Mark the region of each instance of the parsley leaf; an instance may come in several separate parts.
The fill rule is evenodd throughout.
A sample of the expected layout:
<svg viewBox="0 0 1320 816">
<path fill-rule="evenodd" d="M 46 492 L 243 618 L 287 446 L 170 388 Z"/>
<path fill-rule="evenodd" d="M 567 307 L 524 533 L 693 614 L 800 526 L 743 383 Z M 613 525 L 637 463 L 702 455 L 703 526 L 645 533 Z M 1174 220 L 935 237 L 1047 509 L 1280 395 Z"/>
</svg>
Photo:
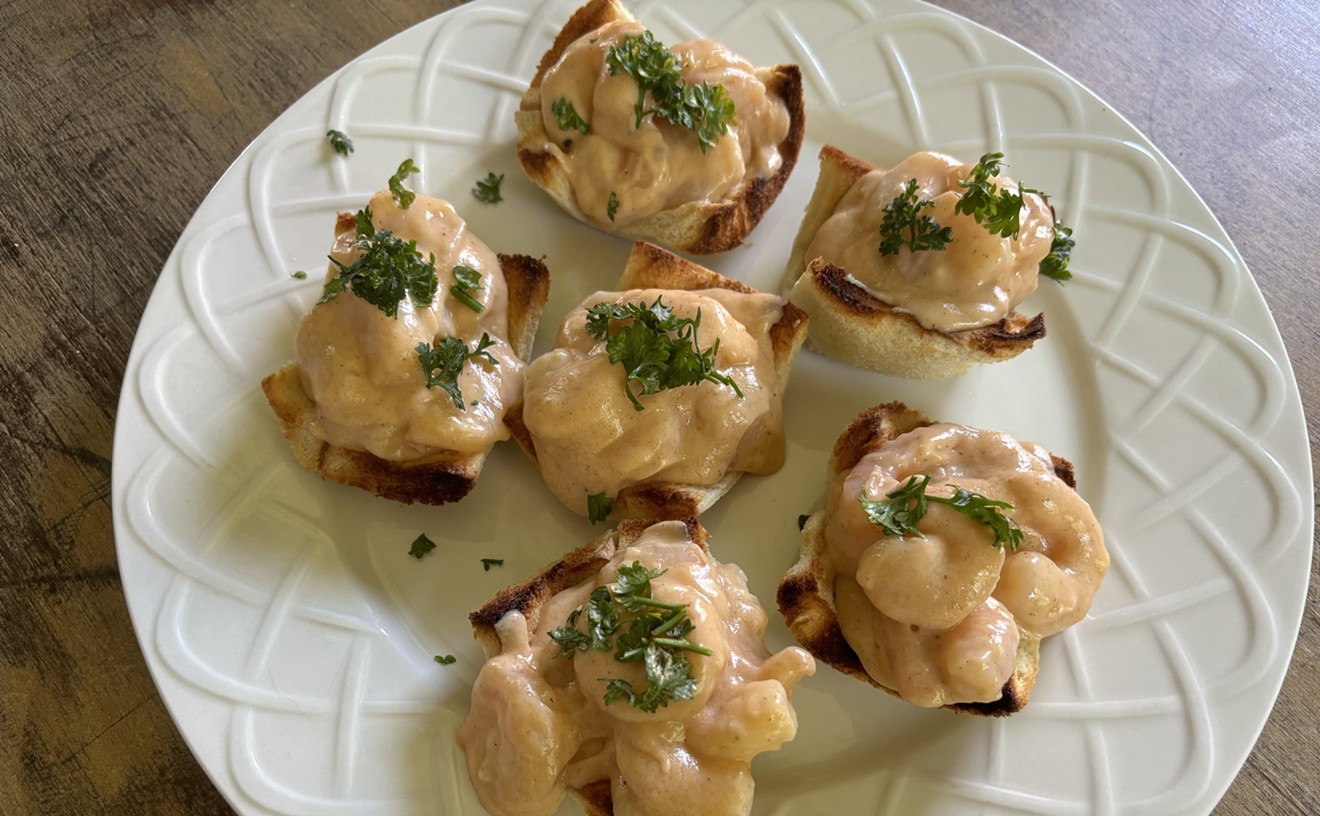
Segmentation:
<svg viewBox="0 0 1320 816">
<path fill-rule="evenodd" d="M 305 280 L 308 276 L 307 272 L 303 270 L 297 270 L 291 273 L 291 277 L 298 280 Z"/>
<path fill-rule="evenodd" d="M 489 572 L 492 566 L 502 566 L 504 563 L 504 559 L 487 558 L 480 559 L 483 566 L 483 570 Z"/>
<path fill-rule="evenodd" d="M 1020 212 L 1024 205 L 1023 196 L 1028 190 L 1020 185 L 1016 191 L 997 187 L 989 180 L 999 174 L 1003 153 L 985 153 L 964 179 L 959 180 L 958 185 L 965 190 L 955 206 L 955 213 L 970 215 L 990 233 L 1006 238 L 1016 236 L 1020 230 Z"/>
<path fill-rule="evenodd" d="M 590 494 L 587 499 L 588 519 L 593 525 L 598 522 L 606 520 L 612 510 L 614 502 L 614 498 L 603 492 L 602 493 Z"/>
<path fill-rule="evenodd" d="M 609 50 L 605 61 L 612 77 L 626 72 L 638 83 L 638 98 L 634 107 L 635 127 L 639 127 L 645 115 L 655 114 L 671 124 L 690 130 L 697 136 L 703 154 L 726 133 L 735 113 L 734 103 L 722 85 L 712 86 L 705 82 L 697 86 L 689 85 L 682 79 L 680 62 L 675 54 L 654 38 L 649 30 L 638 36 L 631 36 Z M 646 106 L 648 93 L 651 100 L 651 108 Z"/>
<path fill-rule="evenodd" d="M 993 546 L 1000 548 L 1005 544 L 1016 551 L 1024 535 L 1014 520 L 1001 511 L 1015 509 L 1011 503 L 991 499 L 956 485 L 950 485 L 955 493 L 950 497 L 928 495 L 926 491 L 930 480 L 929 474 L 919 479 L 914 474 L 902 485 L 886 494 L 887 500 L 871 500 L 863 493 L 858 497 L 869 522 L 878 526 L 888 535 L 897 536 L 913 535 L 924 537 L 916 526 L 924 516 L 930 502 L 944 505 L 988 527 L 994 536 Z"/>
<path fill-rule="evenodd" d="M 472 296 L 471 292 L 480 289 L 481 273 L 476 269 L 463 265 L 455 265 L 452 270 L 456 281 L 449 289 L 451 295 L 475 312 L 479 313 L 484 310 L 484 306 Z"/>
<path fill-rule="evenodd" d="M 498 361 L 485 350 L 496 343 L 484 332 L 473 349 L 469 349 L 461 338 L 452 336 L 445 337 L 433 347 L 426 343 L 419 343 L 415 349 L 429 388 L 440 386 L 449 393 L 456 407 L 462 410 L 466 408 L 458 382 L 458 377 L 465 363 L 475 358 L 480 358 L 492 365 L 498 365 Z"/>
<path fill-rule="evenodd" d="M 619 203 L 616 192 L 611 191 L 607 203 L 607 216 L 611 222 L 613 222 L 618 211 Z"/>
<path fill-rule="evenodd" d="M 435 662 L 441 665 L 450 665 L 456 663 L 456 657 L 452 655 L 436 655 L 434 658 Z"/>
<path fill-rule="evenodd" d="M 952 228 L 942 227 L 929 215 L 920 215 L 923 209 L 934 206 L 934 202 L 929 200 L 918 200 L 916 192 L 919 183 L 914 177 L 906 183 L 903 191 L 884 208 L 884 216 L 881 224 L 879 252 L 883 256 L 897 254 L 905 244 L 912 252 L 927 250 L 943 250 L 952 238 Z"/>
<path fill-rule="evenodd" d="M 397 205 L 402 209 L 408 209 L 415 199 L 415 192 L 403 186 L 403 181 L 411 175 L 421 172 L 419 168 L 414 164 L 412 159 L 408 158 L 401 163 L 396 172 L 388 181 L 388 186 Z"/>
<path fill-rule="evenodd" d="M 626 372 L 625 391 L 636 411 L 644 409 L 631 384 L 637 383 L 643 395 L 656 393 L 661 390 L 708 381 L 729 386 L 742 398 L 740 387 L 732 378 L 716 371 L 719 342 L 703 350 L 698 346 L 697 337 L 701 316 L 699 309 L 695 318 L 677 318 L 659 295 L 649 307 L 643 302 L 621 304 L 604 301 L 589 308 L 586 327 L 590 335 L 605 342 L 610 362 L 622 364 Z M 611 321 L 631 321 L 619 327 L 613 335 L 608 334 Z"/>
<path fill-rule="evenodd" d="M 408 554 L 416 558 L 420 559 L 435 549 L 436 544 L 423 533 L 418 536 L 412 543 Z"/>
<path fill-rule="evenodd" d="M 584 135 L 590 134 L 590 126 L 578 113 L 566 97 L 560 97 L 552 103 L 552 111 L 555 115 L 558 126 L 561 130 L 568 131 L 574 130 Z"/>
<path fill-rule="evenodd" d="M 496 204 L 503 201 L 500 187 L 504 178 L 504 174 L 496 176 L 493 172 L 489 172 L 484 180 L 477 181 L 472 193 L 479 201 L 489 204 Z"/>
<path fill-rule="evenodd" d="M 628 681 L 619 678 L 605 679 L 604 701 L 607 705 L 621 699 L 651 714 L 673 701 L 694 698 L 697 687 L 686 651 L 711 656 L 711 650 L 685 638 L 694 628 L 685 604 L 663 601 L 653 597 L 651 581 L 663 574 L 662 570 L 649 569 L 637 561 L 630 565 L 619 566 L 615 583 L 595 588 L 585 604 L 588 628 L 585 632 L 577 627 L 583 608 L 571 612 L 565 625 L 552 630 L 549 635 L 561 647 L 556 656 L 572 657 L 580 650 L 614 651 L 616 660 L 623 662 L 643 661 L 647 685 L 638 692 Z"/>
<path fill-rule="evenodd" d="M 433 255 L 424 260 L 416 248 L 416 241 L 405 242 L 387 230 L 375 230 L 370 209 L 364 208 L 355 215 L 356 238 L 350 248 L 362 251 L 351 264 L 346 265 L 331 257 L 331 261 L 339 270 L 335 277 L 326 282 L 319 303 L 329 302 L 346 289 L 375 306 L 390 317 L 396 317 L 398 305 L 406 295 L 417 305 L 429 305 L 438 287 Z"/>
<path fill-rule="evenodd" d="M 354 146 L 352 140 L 345 134 L 338 130 L 332 129 L 327 131 L 326 137 L 335 152 L 342 156 L 347 156 L 354 152 Z"/>
<path fill-rule="evenodd" d="M 1072 230 L 1064 225 L 1056 219 L 1053 228 L 1053 239 L 1049 253 L 1042 261 L 1039 267 L 1039 273 L 1062 283 L 1072 278 L 1072 273 L 1067 269 L 1076 242 L 1072 239 Z"/>
</svg>

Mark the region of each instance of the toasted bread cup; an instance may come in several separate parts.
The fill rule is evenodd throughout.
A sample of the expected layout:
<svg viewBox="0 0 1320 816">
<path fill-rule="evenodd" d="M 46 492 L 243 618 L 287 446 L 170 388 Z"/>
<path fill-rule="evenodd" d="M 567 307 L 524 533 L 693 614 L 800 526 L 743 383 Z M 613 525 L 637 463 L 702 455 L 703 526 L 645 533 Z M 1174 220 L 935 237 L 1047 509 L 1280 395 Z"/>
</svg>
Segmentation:
<svg viewBox="0 0 1320 816">
<path fill-rule="evenodd" d="M 799 559 L 782 579 L 777 590 L 777 604 L 793 637 L 814 656 L 843 673 L 881 689 L 897 697 L 898 693 L 873 679 L 845 637 L 836 612 L 834 592 L 836 576 L 832 562 L 825 553 L 824 531 L 826 511 L 820 510 L 808 518 L 803 529 Z M 896 401 L 865 410 L 846 427 L 834 445 L 828 465 L 828 479 L 831 483 L 846 476 L 867 454 L 908 431 L 933 424 L 928 418 Z M 989 702 L 956 703 L 943 707 L 956 712 L 987 716 L 1001 716 L 1014 713 L 1027 704 L 1036 680 L 1041 636 L 1019 626 L 1020 639 L 1012 676 L 1005 682 L 1000 699 Z M 1072 464 L 1051 454 L 1055 475 L 1070 487 L 1076 488 Z"/>
<path fill-rule="evenodd" d="M 707 530 L 697 520 L 624 521 L 526 579 L 499 592 L 468 617 L 487 662 L 515 656 L 520 694 L 535 693 L 553 711 L 588 710 L 584 728 L 599 728 L 601 720 L 627 724 L 631 733 L 648 733 L 643 752 L 665 768 L 661 755 L 673 741 L 683 746 L 679 753 L 707 788 L 717 791 L 718 802 L 701 799 L 701 808 L 690 801 L 702 796 L 689 790 L 660 790 L 659 796 L 672 796 L 687 807 L 685 812 L 747 813 L 754 787 L 750 772 L 752 756 L 776 748 L 797 731 L 790 693 L 799 680 L 814 673 L 815 662 L 799 648 L 789 647 L 772 654 L 761 641 L 767 619 L 734 565 L 719 565 L 709 547 Z M 657 533 L 682 547 L 689 545 L 701 551 L 699 561 L 710 566 L 711 580 L 733 594 L 695 614 L 705 625 L 726 631 L 727 645 L 697 641 L 713 648 L 717 668 L 694 672 L 704 687 L 653 710 L 630 708 L 625 701 L 604 704 L 613 717 L 592 711 L 590 702 L 573 703 L 572 696 L 599 694 L 575 679 L 567 660 L 540 656 L 537 638 L 528 634 L 552 631 L 568 610 L 556 595 L 598 581 L 603 568 L 660 523 L 666 526 Z M 604 753 L 617 756 L 619 731 L 613 737 L 598 730 L 585 735 L 582 747 L 557 745 L 555 716 L 534 716 L 525 752 L 535 754 L 538 770 L 550 763 L 540 780 L 567 780 L 568 790 L 590 816 L 611 816 L 615 811 L 614 791 L 628 791 L 627 767 L 637 772 L 636 762 L 604 761 Z M 465 735 L 468 721 L 460 729 L 460 745 L 496 745 L 484 728 L 489 716 L 479 713 L 474 689 L 474 729 Z M 696 585 L 680 596 L 693 602 L 704 594 Z M 501 757 L 500 770 L 513 774 L 509 769 L 518 758 Z M 502 721 L 513 723 L 512 706 L 501 706 Z M 730 736 L 707 743 L 712 731 L 726 731 Z M 779 683 L 782 694 L 765 693 L 769 684 Z M 631 730 L 668 724 L 661 732 Z M 676 571 L 682 573 L 688 556 L 679 556 Z M 576 612 L 568 615 L 567 626 L 575 627 Z M 675 769 L 669 777 L 681 779 L 683 770 Z M 587 593 L 571 596 L 585 603 Z M 476 774 L 469 752 L 469 774 Z M 569 725 L 561 733 L 579 733 Z"/>
<path fill-rule="evenodd" d="M 976 364 L 1000 362 L 1017 356 L 1046 335 L 1043 313 L 1030 317 L 1015 311 L 989 325 L 945 333 L 925 327 L 914 317 L 877 297 L 846 270 L 821 258 L 806 258 L 806 254 L 818 231 L 836 210 L 843 197 L 858 179 L 877 168 L 827 144 L 821 149 L 818 180 L 790 254 L 781 291 L 813 317 L 808 347 L 851 365 L 909 379 L 941 379 L 957 377 Z"/>
<path fill-rule="evenodd" d="M 441 449 L 420 458 L 393 462 L 361 450 L 348 449 L 329 444 L 311 431 L 319 410 L 304 388 L 299 364 L 293 360 L 263 379 L 261 386 L 298 463 L 328 480 L 359 488 L 395 502 L 437 505 L 458 501 L 472 490 L 491 448 L 473 454 Z M 516 355 L 525 361 L 529 358 L 539 318 L 549 294 L 549 273 L 542 261 L 525 256 L 499 254 L 498 260 L 508 291 L 508 340 Z M 351 230 L 352 215 L 346 216 Z M 340 230 L 346 226 L 341 215 Z M 517 410 L 516 402 L 509 410 Z"/>
<path fill-rule="evenodd" d="M 575 40 L 611 22 L 634 19 L 618 0 L 591 0 L 572 15 L 542 59 L 514 117 L 518 132 L 517 157 L 528 178 L 547 192 L 564 210 L 583 222 L 621 237 L 649 241 L 694 254 L 708 254 L 732 249 L 742 243 L 776 199 L 796 163 L 806 127 L 801 73 L 797 65 L 788 64 L 756 69 L 756 76 L 766 87 L 769 96 L 783 101 L 789 116 L 788 135 L 776 146 L 782 161 L 771 177 L 745 177 L 726 197 L 718 201 L 695 201 L 660 211 L 618 228 L 609 221 L 590 217 L 580 208 L 566 169 L 564 148 L 553 141 L 546 129 L 542 111 L 542 80 Z"/>
<path fill-rule="evenodd" d="M 646 480 L 624 488 L 614 497 L 609 519 L 666 519 L 696 517 L 710 507 L 736 483 L 743 471 L 729 471 L 715 484 L 705 485 Z M 652 244 L 636 242 L 617 286 L 617 290 L 648 289 L 691 290 L 721 289 L 754 294 L 755 289 L 721 275 Z M 782 316 L 768 331 L 776 378 L 775 387 L 781 396 L 786 386 L 792 363 L 807 334 L 808 321 L 807 314 L 789 302 L 784 302 Z M 509 410 L 505 420 L 524 451 L 536 462 L 538 457 L 535 443 L 523 420 L 523 404 Z"/>
</svg>

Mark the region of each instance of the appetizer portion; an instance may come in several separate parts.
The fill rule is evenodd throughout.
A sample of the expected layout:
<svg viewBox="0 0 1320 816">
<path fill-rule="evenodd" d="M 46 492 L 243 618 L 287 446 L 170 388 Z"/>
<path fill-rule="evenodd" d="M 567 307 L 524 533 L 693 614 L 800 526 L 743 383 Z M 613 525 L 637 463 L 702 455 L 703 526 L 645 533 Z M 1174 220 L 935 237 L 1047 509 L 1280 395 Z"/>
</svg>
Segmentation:
<svg viewBox="0 0 1320 816">
<path fill-rule="evenodd" d="M 472 234 L 448 202 L 407 191 L 398 176 L 360 212 L 340 214 L 322 297 L 301 320 L 296 337 L 296 359 L 262 380 L 262 386 L 298 461 L 310 471 L 396 501 L 435 504 L 457 501 L 470 491 L 494 442 L 510 437 L 504 415 L 521 401 L 525 363 L 549 286 L 548 272 L 540 261 L 522 256 L 497 255 Z"/>
<path fill-rule="evenodd" d="M 1070 230 L 1058 222 L 1046 196 L 1001 174 L 1003 154 L 989 153 L 972 165 L 938 153 L 918 152 L 888 170 L 878 169 L 827 144 L 820 153 L 820 173 L 786 268 L 783 292 L 814 316 L 809 346 L 846 363 L 914 380 L 959 376 L 974 364 L 996 362 L 1015 357 L 1045 335 L 1044 317 L 1023 315 L 1015 310 L 1036 288 L 1040 274 L 1064 281 L 1073 244 Z"/>
<path fill-rule="evenodd" d="M 814 673 L 814 659 L 802 649 L 792 646 L 772 655 L 763 643 L 767 617 L 738 566 L 718 563 L 707 548 L 707 533 L 694 519 L 657 522 L 627 521 L 518 585 L 506 589 L 469 617 L 487 658 L 474 684 L 470 712 L 457 732 L 473 784 L 485 809 L 498 816 L 547 816 L 556 812 L 567 792 L 579 799 L 591 816 L 617 814 L 742 816 L 750 811 L 754 785 L 749 765 L 756 754 L 777 749 L 796 735 L 797 719 L 789 697 L 797 681 Z"/>
<path fill-rule="evenodd" d="M 1102 532 L 1088 504 L 1076 493 L 1072 465 L 1033 443 L 1022 443 L 1002 433 L 930 421 L 898 402 L 864 411 L 841 433 L 830 458 L 826 508 L 805 521 L 799 562 L 783 577 L 777 603 L 794 637 L 820 660 L 916 705 L 992 715 L 1011 714 L 1025 706 L 1035 682 L 1041 638 L 1058 633 L 1086 616 L 1109 565 Z"/>
<path fill-rule="evenodd" d="M 743 472 L 765 475 L 779 470 L 785 455 L 782 397 L 792 361 L 807 331 L 807 315 L 777 295 L 761 293 L 650 244 L 636 243 L 615 292 L 593 293 L 564 318 L 554 348 L 533 361 L 527 371 L 523 403 L 507 418 L 516 438 L 536 463 L 551 491 L 570 509 L 595 521 L 607 518 L 679 518 L 698 515 L 729 490 Z"/>
<path fill-rule="evenodd" d="M 573 15 L 542 60 L 515 116 L 519 135 L 516 154 L 526 174 L 573 216 L 606 232 L 659 243 L 698 255 L 722 251 L 739 246 L 774 201 L 796 162 L 804 130 L 801 75 L 796 65 L 756 68 L 721 44 L 703 38 L 664 46 L 616 0 L 592 0 Z"/>
</svg>

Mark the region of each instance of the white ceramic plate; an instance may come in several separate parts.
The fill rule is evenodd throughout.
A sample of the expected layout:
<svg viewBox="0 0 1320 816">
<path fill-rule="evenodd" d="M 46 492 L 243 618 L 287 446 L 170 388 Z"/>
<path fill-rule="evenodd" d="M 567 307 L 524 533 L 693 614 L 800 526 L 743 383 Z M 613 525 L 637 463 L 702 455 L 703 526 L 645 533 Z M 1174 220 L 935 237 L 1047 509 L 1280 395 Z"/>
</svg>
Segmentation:
<svg viewBox="0 0 1320 816">
<path fill-rule="evenodd" d="M 773 608 L 776 581 L 796 556 L 798 516 L 821 501 L 826 453 L 840 429 L 863 407 L 899 398 L 933 416 L 1009 431 L 1069 457 L 1107 532 L 1113 567 L 1089 619 L 1045 644 L 1036 696 L 1023 714 L 994 722 L 914 709 L 824 668 L 796 691 L 799 738 L 756 762 L 756 813 L 1209 813 L 1245 759 L 1275 700 L 1296 636 L 1309 573 L 1312 483 L 1300 400 L 1280 339 L 1254 282 L 1219 225 L 1176 171 L 1128 124 L 1069 78 L 1003 38 L 918 2 L 788 0 L 743 4 L 685 0 L 642 3 L 633 11 L 667 42 L 701 33 L 721 39 L 759 65 L 795 60 L 804 68 L 810 121 L 802 159 L 786 191 L 744 248 L 706 260 L 717 271 L 773 289 L 816 174 L 816 150 L 827 141 L 883 165 L 923 147 L 974 158 L 990 148 L 1006 151 L 1013 175 L 1047 191 L 1076 233 L 1075 280 L 1063 288 L 1045 280 L 1029 307 L 1046 311 L 1051 335 L 1023 357 L 946 383 L 910 383 L 852 370 L 804 351 L 787 392 L 788 464 L 774 477 L 745 479 L 704 518 L 719 557 L 740 563 L 772 614 L 771 647 L 790 642 Z M 416 189 L 453 200 L 481 237 L 499 251 L 544 255 L 554 280 L 538 352 L 570 304 L 616 279 L 629 245 L 573 222 L 521 176 L 512 154 L 516 99 L 575 1 L 499 0 L 468 5 L 397 36 L 330 77 L 273 123 L 234 164 L 201 206 L 169 259 L 142 320 L 122 392 L 112 474 L 116 530 L 124 587 L 146 660 L 183 734 L 223 794 L 244 814 L 480 813 L 453 738 L 481 659 L 465 617 L 491 594 L 600 532 L 559 506 L 512 443 L 494 453 L 475 491 L 458 506 L 400 507 L 313 477 L 295 465 L 258 388 L 259 379 L 291 356 L 296 319 L 316 299 L 336 211 L 358 209 L 406 156 L 423 167 Z M 468 192 L 487 171 L 505 173 L 504 204 L 481 206 Z M 349 160 L 333 156 L 323 136 L 329 127 L 348 132 L 358 148 Z M 421 531 L 441 545 L 421 562 L 407 552 Z M 440 667 L 432 655 L 453 653 L 458 662 Z M 484 572 L 482 557 L 506 562 Z"/>
</svg>

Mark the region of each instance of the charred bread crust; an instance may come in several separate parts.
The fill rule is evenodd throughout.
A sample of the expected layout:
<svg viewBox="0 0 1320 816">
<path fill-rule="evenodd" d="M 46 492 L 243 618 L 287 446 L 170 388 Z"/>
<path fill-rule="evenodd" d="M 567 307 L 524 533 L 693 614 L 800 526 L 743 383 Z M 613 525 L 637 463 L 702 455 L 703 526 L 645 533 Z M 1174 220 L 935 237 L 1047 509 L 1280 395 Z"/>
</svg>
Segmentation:
<svg viewBox="0 0 1320 816">
<path fill-rule="evenodd" d="M 472 490 L 490 449 L 469 455 L 442 450 L 421 458 L 400 462 L 382 459 L 364 451 L 347 449 L 327 444 L 310 430 L 318 409 L 302 386 L 300 367 L 296 361 L 288 363 L 262 380 L 262 388 L 298 463 L 330 481 L 361 488 L 376 495 L 405 504 L 418 503 L 436 505 L 459 501 Z M 541 260 L 526 256 L 498 254 L 508 293 L 509 343 L 522 360 L 529 359 L 536 329 L 549 292 L 549 272 Z M 521 412 L 520 402 L 510 406 L 508 412 Z"/>
<path fill-rule="evenodd" d="M 622 489 L 615 498 L 609 519 L 672 519 L 698 516 L 732 488 L 743 473 L 732 470 L 711 486 L 668 482 L 642 482 Z M 730 279 L 653 244 L 638 240 L 634 245 L 617 286 L 619 291 L 646 288 L 692 290 L 720 288 L 753 295 L 757 290 L 741 282 Z M 807 334 L 809 316 L 790 302 L 785 302 L 780 320 L 770 328 L 770 337 L 777 387 L 781 395 L 786 387 L 792 363 Z M 506 422 L 514 438 L 533 461 L 538 462 L 535 444 L 523 421 L 522 408 L 521 403 L 506 414 Z"/>
<path fill-rule="evenodd" d="M 632 519 L 621 521 L 615 529 L 605 532 L 585 545 L 570 552 L 530 577 L 499 592 L 479 609 L 468 615 L 475 636 L 487 660 L 501 653 L 501 643 L 495 626 L 508 612 L 519 611 L 526 619 L 530 631 L 539 627 L 542 606 L 554 595 L 593 578 L 618 550 L 627 548 L 657 521 Z M 570 794 L 581 803 L 589 816 L 612 816 L 613 808 L 610 781 L 601 780 L 579 788 L 569 788 Z M 705 553 L 709 555 L 708 532 L 695 518 L 683 519 L 690 539 Z"/>
<path fill-rule="evenodd" d="M 777 604 L 793 637 L 814 656 L 842 673 L 898 696 L 894 691 L 877 682 L 865 669 L 860 658 L 843 635 L 834 607 L 835 577 L 832 566 L 824 554 L 824 536 L 825 510 L 810 515 L 803 528 L 799 558 L 782 579 L 777 589 Z M 836 441 L 829 462 L 829 479 L 831 483 L 844 477 L 863 457 L 883 444 L 908 431 L 933 424 L 928 418 L 899 402 L 891 402 L 868 409 L 855 418 Z M 986 703 L 961 703 L 943 707 L 961 713 L 988 716 L 1004 716 L 1020 710 L 1027 702 L 1034 687 L 1038 668 L 1040 636 L 1019 627 L 1020 640 L 1013 674 L 1005 684 L 1000 699 Z M 1071 462 L 1051 454 L 1056 476 L 1075 489 L 1074 469 Z"/>
<path fill-rule="evenodd" d="M 802 76 L 798 65 L 786 64 L 755 69 L 756 76 L 766 87 L 769 95 L 783 101 L 789 116 L 789 133 L 777 146 L 782 162 L 775 174 L 767 178 L 745 178 L 723 201 L 710 203 L 694 202 L 656 213 L 620 229 L 589 219 L 580 209 L 559 153 L 545 148 L 551 142 L 542 117 L 541 85 L 545 75 L 574 41 L 612 21 L 635 19 L 617 0 L 591 0 L 572 15 L 541 60 L 514 118 L 519 134 L 516 155 L 528 178 L 550 194 L 567 212 L 585 223 L 626 238 L 651 241 L 694 254 L 702 255 L 725 251 L 740 245 L 780 194 L 797 161 L 805 131 L 805 113 Z"/>
<path fill-rule="evenodd" d="M 914 379 L 943 379 L 962 375 L 974 364 L 999 362 L 1017 356 L 1046 335 L 1044 314 L 1030 316 L 1014 311 L 992 325 L 951 332 L 941 332 L 923 327 L 911 314 L 897 309 L 873 294 L 845 269 L 821 259 L 804 257 L 815 236 L 856 180 L 876 168 L 827 144 L 821 150 L 818 180 L 790 254 L 782 292 L 814 317 L 807 346 L 842 362 L 891 375 Z"/>
</svg>

